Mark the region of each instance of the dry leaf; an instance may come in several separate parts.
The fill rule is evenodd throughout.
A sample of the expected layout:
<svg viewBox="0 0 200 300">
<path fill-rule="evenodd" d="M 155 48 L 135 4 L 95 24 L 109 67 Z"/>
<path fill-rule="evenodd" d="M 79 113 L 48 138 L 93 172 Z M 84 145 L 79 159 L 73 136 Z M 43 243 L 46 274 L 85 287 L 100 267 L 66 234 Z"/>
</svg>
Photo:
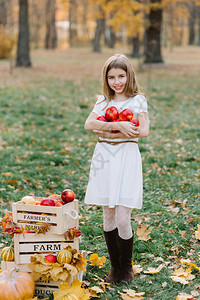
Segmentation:
<svg viewBox="0 0 200 300">
<path fill-rule="evenodd" d="M 145 274 L 155 274 L 160 272 L 165 265 L 165 263 L 160 264 L 157 268 L 150 267 L 146 270 L 148 271 L 144 271 Z"/>
<path fill-rule="evenodd" d="M 181 293 L 177 296 L 176 300 L 199 300 L 194 298 L 193 297 L 192 295 L 189 295 L 185 293 Z"/>
<path fill-rule="evenodd" d="M 134 290 L 128 289 L 126 289 L 122 290 L 126 293 L 120 293 L 119 291 L 119 295 L 120 294 L 122 299 L 127 300 L 142 300 L 145 293 L 144 292 L 138 293 Z"/>
<path fill-rule="evenodd" d="M 133 265 L 132 267 L 134 274 L 134 276 L 136 276 L 140 274 L 143 270 L 144 269 L 140 266 L 142 265 Z"/>
<path fill-rule="evenodd" d="M 195 238 L 199 240 L 200 240 L 200 226 L 198 223 L 197 228 L 198 228 L 196 232 L 195 230 Z"/>
<path fill-rule="evenodd" d="M 105 263 L 107 259 L 106 258 L 105 256 L 101 257 L 98 256 L 98 254 L 94 254 L 96 253 L 92 254 L 89 258 L 89 260 L 92 266 L 96 266 L 95 265 L 99 267 L 100 268 L 102 268 L 104 263 Z"/>
<path fill-rule="evenodd" d="M 172 274 L 174 275 L 170 277 L 173 281 L 178 282 L 182 284 L 189 284 L 189 280 L 193 280 L 195 277 L 195 276 L 191 274 L 191 268 L 187 268 L 186 270 L 182 269 L 184 268 L 182 267 L 178 269 Z"/>
<path fill-rule="evenodd" d="M 85 290 L 81 287 L 82 283 L 77 279 L 72 282 L 71 286 L 66 282 L 61 283 L 59 286 L 59 291 L 55 291 L 53 294 L 54 296 L 54 300 L 63 300 L 64 296 L 68 295 L 69 296 L 73 297 L 73 299 L 83 300 L 87 300 L 91 298 L 91 294 L 89 293 L 86 294 Z"/>
<path fill-rule="evenodd" d="M 98 295 L 96 294 L 103 293 L 104 293 L 104 290 L 101 288 L 97 286 L 92 287 L 87 289 L 89 290 L 91 295 L 93 296 L 91 297 L 98 297 Z"/>
<path fill-rule="evenodd" d="M 152 238 L 149 236 L 152 230 L 152 227 L 151 227 L 147 229 L 147 225 L 142 225 L 138 227 L 136 233 L 138 237 L 139 240 L 149 241 L 148 240 Z"/>
<path fill-rule="evenodd" d="M 175 276 L 171 276 L 170 278 L 175 282 L 183 284 L 183 285 L 188 284 L 190 283 L 183 277 Z"/>
</svg>

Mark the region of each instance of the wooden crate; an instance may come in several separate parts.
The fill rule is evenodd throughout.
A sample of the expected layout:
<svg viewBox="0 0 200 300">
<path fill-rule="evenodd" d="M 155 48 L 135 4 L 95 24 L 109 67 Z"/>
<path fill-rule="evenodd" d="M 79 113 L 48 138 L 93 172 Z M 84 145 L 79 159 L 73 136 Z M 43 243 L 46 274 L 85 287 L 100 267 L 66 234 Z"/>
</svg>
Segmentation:
<svg viewBox="0 0 200 300">
<path fill-rule="evenodd" d="M 59 289 L 59 283 L 60 285 L 61 281 L 56 282 L 54 281 L 49 281 L 37 280 L 39 281 L 35 281 L 35 296 L 42 297 L 40 296 L 47 297 L 55 291 L 58 291 Z M 27 264 L 17 264 L 14 262 L 6 261 L 2 261 L 1 263 L 1 267 L 2 271 L 7 270 L 14 268 L 18 269 L 20 271 L 31 273 L 32 271 L 33 270 L 29 269 Z M 83 271 L 79 271 L 78 275 L 77 277 L 80 282 L 82 282 L 84 273 Z M 68 284 L 71 285 L 71 284 L 75 279 L 75 278 L 70 276 L 67 280 Z M 86 256 L 86 252 L 84 251 L 82 251 L 82 255 L 85 257 Z"/>
<path fill-rule="evenodd" d="M 54 234 L 48 232 L 44 234 L 27 233 L 23 235 L 21 234 L 15 234 L 14 237 L 14 244 L 15 262 L 18 264 L 26 264 L 30 263 L 30 257 L 34 255 L 34 253 L 37 253 L 43 256 L 45 256 L 50 253 L 56 253 L 69 245 L 73 248 L 77 250 L 79 250 L 79 238 L 75 238 L 72 240 L 66 239 L 65 240 L 64 235 L 60 235 Z"/>
<path fill-rule="evenodd" d="M 46 223 L 50 224 L 50 232 L 53 233 L 63 235 L 69 228 L 78 227 L 79 223 L 78 216 L 78 200 L 74 200 L 74 201 L 59 207 L 51 206 L 42 206 L 38 205 L 22 204 L 18 202 L 12 204 L 13 220 L 16 223 L 20 226 L 21 225 L 25 227 L 30 225 L 37 229 L 39 228 L 41 224 Z"/>
</svg>

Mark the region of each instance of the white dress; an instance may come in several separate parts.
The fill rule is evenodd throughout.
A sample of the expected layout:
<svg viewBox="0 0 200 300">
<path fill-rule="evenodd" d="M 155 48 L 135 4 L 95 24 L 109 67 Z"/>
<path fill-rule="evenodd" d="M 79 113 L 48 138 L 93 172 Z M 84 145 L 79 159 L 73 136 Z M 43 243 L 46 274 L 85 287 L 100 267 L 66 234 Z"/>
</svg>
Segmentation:
<svg viewBox="0 0 200 300">
<path fill-rule="evenodd" d="M 86 191 L 85 200 L 85 204 L 90 204 L 106 206 L 113 208 L 117 205 L 121 205 L 127 207 L 140 209 L 142 208 L 143 190 L 142 165 L 141 157 L 137 143 L 124 143 L 113 145 L 106 143 L 98 143 L 96 144 L 91 163 L 89 180 Z M 125 108 L 131 109 L 136 119 L 139 112 L 147 112 L 147 101 L 143 95 L 137 95 L 122 102 L 117 102 L 112 99 L 106 107 L 107 102 L 104 98 L 104 95 L 99 97 L 93 111 L 99 115 L 104 115 L 107 108 L 114 105 L 120 113 Z M 98 138 L 102 140 L 111 141 L 114 139 Z M 114 141 L 123 141 L 125 139 L 115 139 Z M 138 139 L 132 139 L 131 140 L 137 141 Z"/>
</svg>

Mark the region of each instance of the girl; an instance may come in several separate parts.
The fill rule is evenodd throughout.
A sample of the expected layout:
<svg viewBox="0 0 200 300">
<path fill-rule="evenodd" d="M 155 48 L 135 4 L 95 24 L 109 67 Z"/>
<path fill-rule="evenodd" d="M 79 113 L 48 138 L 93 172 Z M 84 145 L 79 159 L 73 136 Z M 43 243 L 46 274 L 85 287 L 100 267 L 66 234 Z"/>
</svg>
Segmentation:
<svg viewBox="0 0 200 300">
<path fill-rule="evenodd" d="M 85 129 L 93 132 L 98 135 L 99 139 L 94 151 L 90 171 L 90 176 L 85 197 L 85 204 L 103 205 L 104 233 L 111 263 L 110 273 L 106 278 L 107 283 L 113 283 L 125 281 L 129 282 L 133 280 L 132 260 L 132 256 L 134 233 L 131 228 L 131 212 L 133 208 L 141 209 L 142 205 L 143 182 L 142 181 L 142 167 L 141 158 L 137 142 L 139 137 L 146 137 L 149 132 L 149 121 L 147 111 L 147 102 L 144 96 L 140 93 L 134 70 L 130 62 L 126 56 L 121 54 L 116 54 L 108 59 L 103 68 L 103 90 L 102 94 L 98 99 L 94 108 L 85 122 Z M 125 121 L 117 122 L 105 122 L 95 119 L 100 115 L 105 115 L 105 110 L 112 106 L 116 107 L 119 113 L 125 109 L 131 109 L 135 118 L 139 119 L 139 127 L 135 127 L 132 122 Z"/>
</svg>

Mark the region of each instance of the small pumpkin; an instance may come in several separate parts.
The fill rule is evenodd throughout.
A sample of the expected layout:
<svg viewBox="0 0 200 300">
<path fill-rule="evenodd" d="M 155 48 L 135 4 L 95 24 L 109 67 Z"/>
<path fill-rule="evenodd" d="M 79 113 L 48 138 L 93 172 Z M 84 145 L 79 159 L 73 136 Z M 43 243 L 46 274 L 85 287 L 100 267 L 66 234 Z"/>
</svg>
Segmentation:
<svg viewBox="0 0 200 300">
<path fill-rule="evenodd" d="M 60 251 L 59 251 L 57 255 L 57 260 L 60 264 L 67 263 L 69 264 L 71 262 L 72 258 L 72 254 L 69 250 L 65 249 L 64 249 Z"/>
<path fill-rule="evenodd" d="M 0 274 L 0 300 L 23 300 L 27 298 L 31 298 L 34 296 L 35 286 L 35 282 L 31 274 L 30 274 L 26 272 L 16 272 L 15 269 L 11 269 L 13 270 L 6 270 L 1 273 Z"/>
<path fill-rule="evenodd" d="M 5 261 L 14 261 L 14 251 L 13 247 L 4 247 L 1 251 L 1 258 Z"/>
</svg>

